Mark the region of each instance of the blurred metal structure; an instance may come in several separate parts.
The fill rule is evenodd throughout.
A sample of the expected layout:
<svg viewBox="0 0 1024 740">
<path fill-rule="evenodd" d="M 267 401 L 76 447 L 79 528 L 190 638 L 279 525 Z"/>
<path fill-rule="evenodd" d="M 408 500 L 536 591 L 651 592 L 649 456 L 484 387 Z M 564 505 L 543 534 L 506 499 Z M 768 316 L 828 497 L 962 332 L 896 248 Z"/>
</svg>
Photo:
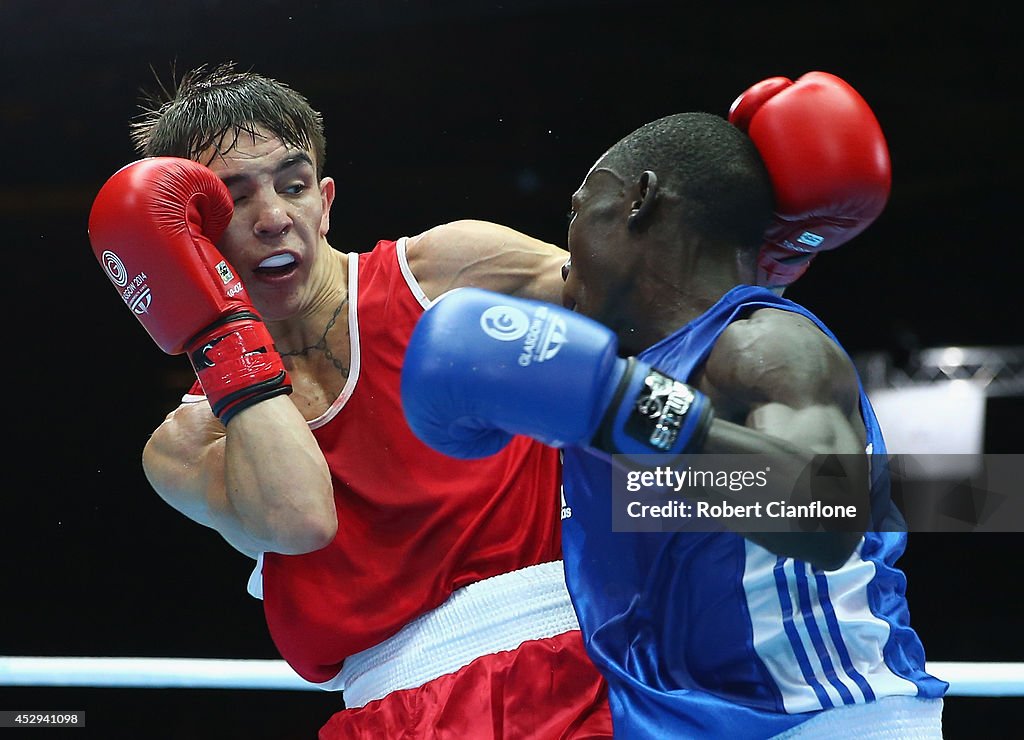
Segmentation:
<svg viewBox="0 0 1024 740">
<path fill-rule="evenodd" d="M 884 352 L 862 353 L 853 358 L 867 390 L 885 388 L 896 389 L 905 387 L 927 385 L 952 381 L 967 381 L 981 386 L 988 397 L 1024 397 L 1024 345 L 1018 346 L 955 346 L 928 348 L 912 353 L 905 363 L 896 364 L 891 354 Z"/>
</svg>

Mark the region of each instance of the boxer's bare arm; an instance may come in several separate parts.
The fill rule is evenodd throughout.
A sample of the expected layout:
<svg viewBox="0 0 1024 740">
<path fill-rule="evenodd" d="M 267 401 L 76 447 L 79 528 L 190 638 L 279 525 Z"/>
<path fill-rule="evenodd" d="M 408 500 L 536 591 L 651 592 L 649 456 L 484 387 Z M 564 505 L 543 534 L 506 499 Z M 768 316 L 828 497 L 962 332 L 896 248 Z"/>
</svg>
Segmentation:
<svg viewBox="0 0 1024 740">
<path fill-rule="evenodd" d="M 780 479 L 797 481 L 790 493 L 795 504 L 815 500 L 838 506 L 854 505 L 863 516 L 870 514 L 870 484 L 865 429 L 860 416 L 858 379 L 849 357 L 808 319 L 790 311 L 765 308 L 730 324 L 718 339 L 704 367 L 701 388 L 710 394 L 724 417 L 740 415 L 734 424 L 721 419 L 712 426 L 702 452 L 709 454 L 760 454 L 773 456 L 772 468 Z M 747 538 L 780 555 L 794 557 L 829 571 L 845 563 L 861 539 L 862 531 L 836 530 L 828 518 L 816 522 L 824 531 L 744 533 Z M 832 474 L 812 478 L 804 475 L 815 456 L 831 455 Z M 868 525 L 865 517 L 857 523 Z"/>
<path fill-rule="evenodd" d="M 427 296 L 432 300 L 449 290 L 459 287 L 472 286 L 512 295 L 561 304 L 562 285 L 561 268 L 568 256 L 568 251 L 504 226 L 484 221 L 464 220 L 440 225 L 408 240 L 407 253 L 410 269 Z"/>
<path fill-rule="evenodd" d="M 142 463 L 149 482 L 166 502 L 193 520 L 216 530 L 235 548 L 252 557 L 263 551 L 297 554 L 316 550 L 328 544 L 338 530 L 332 485 L 326 462 L 305 420 L 290 399 L 282 397 L 265 400 L 238 414 L 231 422 L 230 436 L 205 403 L 184 403 L 171 412 L 146 443 Z"/>
</svg>

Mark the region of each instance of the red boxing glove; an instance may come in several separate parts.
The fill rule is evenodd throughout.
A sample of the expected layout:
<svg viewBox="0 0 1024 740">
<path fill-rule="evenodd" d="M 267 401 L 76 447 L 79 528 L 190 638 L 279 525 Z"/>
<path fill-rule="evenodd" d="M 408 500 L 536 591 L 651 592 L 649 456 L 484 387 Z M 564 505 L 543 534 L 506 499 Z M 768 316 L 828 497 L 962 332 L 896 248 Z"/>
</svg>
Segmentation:
<svg viewBox="0 0 1024 740">
<path fill-rule="evenodd" d="M 730 107 L 729 121 L 748 134 L 757 147 L 772 181 L 776 204 L 775 219 L 767 231 L 759 257 L 758 283 L 769 287 L 788 285 L 800 277 L 818 252 L 834 249 L 856 236 L 874 222 L 887 203 L 891 187 L 891 165 L 887 145 L 879 123 L 865 100 L 844 80 L 824 72 L 809 72 L 794 82 L 784 77 L 773 77 L 758 83 L 739 96 Z"/>
<path fill-rule="evenodd" d="M 163 351 L 169 354 L 187 353 L 214 412 L 225 424 L 239 411 L 267 398 L 292 392 L 289 379 L 271 336 L 233 269 L 214 246 L 231 220 L 234 205 L 226 187 L 208 168 L 191 160 L 169 157 L 141 159 L 120 169 L 103 185 L 92 206 L 88 228 L 94 254 L 126 304 Z"/>
</svg>

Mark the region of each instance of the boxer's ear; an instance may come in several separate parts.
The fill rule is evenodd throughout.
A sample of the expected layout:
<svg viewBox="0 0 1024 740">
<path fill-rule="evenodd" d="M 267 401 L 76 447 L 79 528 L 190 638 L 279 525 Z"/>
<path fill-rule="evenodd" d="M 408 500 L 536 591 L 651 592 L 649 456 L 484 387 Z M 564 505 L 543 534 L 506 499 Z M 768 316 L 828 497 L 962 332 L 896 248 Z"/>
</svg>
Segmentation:
<svg viewBox="0 0 1024 740">
<path fill-rule="evenodd" d="M 656 173 L 650 170 L 645 170 L 639 177 L 634 186 L 635 194 L 627 224 L 630 230 L 643 230 L 650 222 L 659 194 L 658 179 Z"/>
</svg>

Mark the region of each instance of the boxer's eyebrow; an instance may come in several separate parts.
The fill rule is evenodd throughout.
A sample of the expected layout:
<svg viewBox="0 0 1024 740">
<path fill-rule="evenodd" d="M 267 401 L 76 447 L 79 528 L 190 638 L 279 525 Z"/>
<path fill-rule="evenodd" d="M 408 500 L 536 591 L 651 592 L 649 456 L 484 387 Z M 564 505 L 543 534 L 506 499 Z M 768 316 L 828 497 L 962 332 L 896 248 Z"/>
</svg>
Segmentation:
<svg viewBox="0 0 1024 740">
<path fill-rule="evenodd" d="M 303 151 L 298 151 L 282 160 L 276 169 L 276 173 L 279 173 L 298 164 L 304 163 L 309 165 L 310 167 L 314 167 L 311 159 L 307 152 Z"/>
<path fill-rule="evenodd" d="M 276 176 L 292 167 L 303 164 L 308 164 L 312 169 L 313 165 L 310 155 L 303 151 L 298 151 L 281 160 L 274 169 L 274 175 Z M 223 183 L 230 188 L 230 187 L 253 176 L 249 173 L 239 173 L 225 176 L 221 178 Z"/>
</svg>

